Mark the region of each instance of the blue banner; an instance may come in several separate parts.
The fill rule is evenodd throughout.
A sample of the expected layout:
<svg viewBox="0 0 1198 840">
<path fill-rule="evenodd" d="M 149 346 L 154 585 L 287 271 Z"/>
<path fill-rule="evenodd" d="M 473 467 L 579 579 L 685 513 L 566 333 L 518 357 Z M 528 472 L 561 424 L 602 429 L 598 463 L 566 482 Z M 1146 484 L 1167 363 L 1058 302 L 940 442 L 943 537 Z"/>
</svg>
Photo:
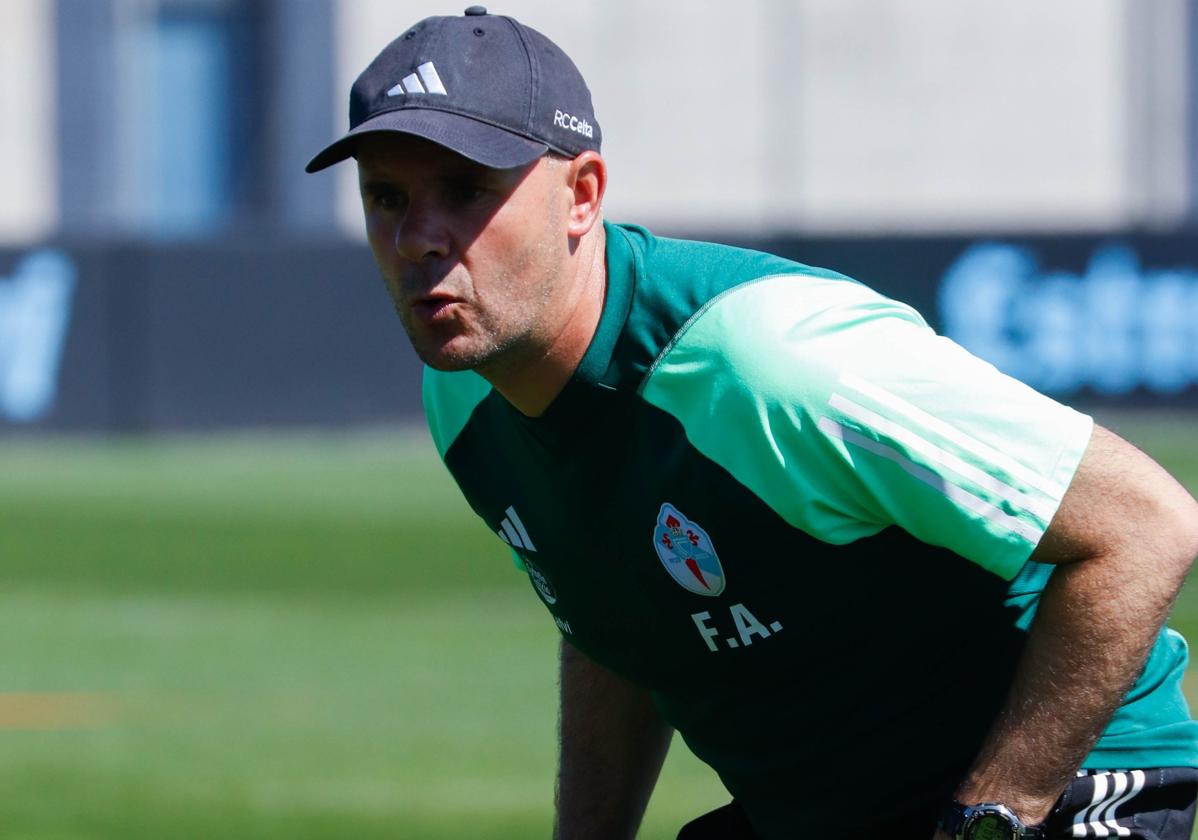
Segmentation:
<svg viewBox="0 0 1198 840">
<path fill-rule="evenodd" d="M 0 254 L 0 430 L 140 431 L 275 426 L 320 426 L 409 421 L 420 417 L 420 367 L 395 316 L 366 246 L 357 243 L 268 241 L 177 244 L 69 244 Z M 933 326 L 1001 369 L 1045 392 L 1077 405 L 1198 406 L 1198 239 L 1182 236 L 1032 236 L 999 240 L 979 237 L 833 237 L 735 242 L 842 272 L 918 308 Z"/>
</svg>

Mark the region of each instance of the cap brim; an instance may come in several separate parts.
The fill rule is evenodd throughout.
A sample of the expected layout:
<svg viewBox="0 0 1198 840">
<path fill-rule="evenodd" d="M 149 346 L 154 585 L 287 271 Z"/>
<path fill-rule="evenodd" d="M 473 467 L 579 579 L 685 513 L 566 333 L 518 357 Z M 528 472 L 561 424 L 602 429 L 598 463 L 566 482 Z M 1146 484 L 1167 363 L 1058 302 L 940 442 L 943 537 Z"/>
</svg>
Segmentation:
<svg viewBox="0 0 1198 840">
<path fill-rule="evenodd" d="M 412 135 L 429 140 L 490 168 L 505 169 L 525 165 L 550 150 L 546 144 L 525 138 L 506 130 L 459 114 L 429 109 L 408 108 L 380 114 L 364 122 L 317 154 L 304 169 L 310 174 L 352 157 L 359 137 L 367 133 L 394 132 Z"/>
</svg>

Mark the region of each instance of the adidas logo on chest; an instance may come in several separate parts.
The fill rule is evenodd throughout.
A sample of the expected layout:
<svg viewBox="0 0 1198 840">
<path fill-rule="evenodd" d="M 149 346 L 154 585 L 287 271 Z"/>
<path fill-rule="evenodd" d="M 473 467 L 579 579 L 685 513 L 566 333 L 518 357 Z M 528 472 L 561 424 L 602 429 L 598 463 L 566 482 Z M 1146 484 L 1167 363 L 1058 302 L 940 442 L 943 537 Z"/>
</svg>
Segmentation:
<svg viewBox="0 0 1198 840">
<path fill-rule="evenodd" d="M 503 541 L 514 548 L 522 549 L 534 553 L 536 549 L 524 525 L 513 506 L 509 506 L 505 512 L 506 516 L 501 522 L 501 527 L 497 534 Z"/>
</svg>

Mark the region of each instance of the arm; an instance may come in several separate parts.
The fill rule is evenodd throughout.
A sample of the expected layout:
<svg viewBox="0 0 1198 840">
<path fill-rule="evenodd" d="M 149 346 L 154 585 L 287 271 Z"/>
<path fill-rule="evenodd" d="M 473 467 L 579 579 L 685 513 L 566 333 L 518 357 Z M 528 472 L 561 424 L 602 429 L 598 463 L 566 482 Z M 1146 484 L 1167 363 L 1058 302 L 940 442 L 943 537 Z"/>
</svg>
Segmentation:
<svg viewBox="0 0 1198 840">
<path fill-rule="evenodd" d="M 635 835 L 666 754 L 673 731 L 660 718 L 650 700 L 648 693 L 594 662 L 563 640 L 561 651 L 561 677 L 560 760 L 556 799 L 557 817 L 554 840 L 573 840 L 630 838 Z"/>
<path fill-rule="evenodd" d="M 960 802 L 1003 801 L 1030 825 L 1044 820 L 1137 677 L 1198 550 L 1198 503 L 1156 463 L 1113 434 L 1097 426 L 1068 492 L 1031 559 L 1059 565 L 1044 591 L 1008 698 L 956 795 Z"/>
</svg>

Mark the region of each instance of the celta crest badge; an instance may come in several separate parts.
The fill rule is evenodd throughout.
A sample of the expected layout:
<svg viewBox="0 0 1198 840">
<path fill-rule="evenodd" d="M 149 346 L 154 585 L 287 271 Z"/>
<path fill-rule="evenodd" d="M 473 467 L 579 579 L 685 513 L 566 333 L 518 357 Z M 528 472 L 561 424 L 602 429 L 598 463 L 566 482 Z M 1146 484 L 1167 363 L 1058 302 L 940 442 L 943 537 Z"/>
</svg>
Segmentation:
<svg viewBox="0 0 1198 840">
<path fill-rule="evenodd" d="M 714 597 L 720 595 L 725 587 L 724 573 L 710 537 L 703 528 L 689 519 L 669 503 L 664 503 L 660 508 L 654 533 L 654 547 L 662 563 L 676 582 L 689 591 L 696 594 Z"/>
</svg>

